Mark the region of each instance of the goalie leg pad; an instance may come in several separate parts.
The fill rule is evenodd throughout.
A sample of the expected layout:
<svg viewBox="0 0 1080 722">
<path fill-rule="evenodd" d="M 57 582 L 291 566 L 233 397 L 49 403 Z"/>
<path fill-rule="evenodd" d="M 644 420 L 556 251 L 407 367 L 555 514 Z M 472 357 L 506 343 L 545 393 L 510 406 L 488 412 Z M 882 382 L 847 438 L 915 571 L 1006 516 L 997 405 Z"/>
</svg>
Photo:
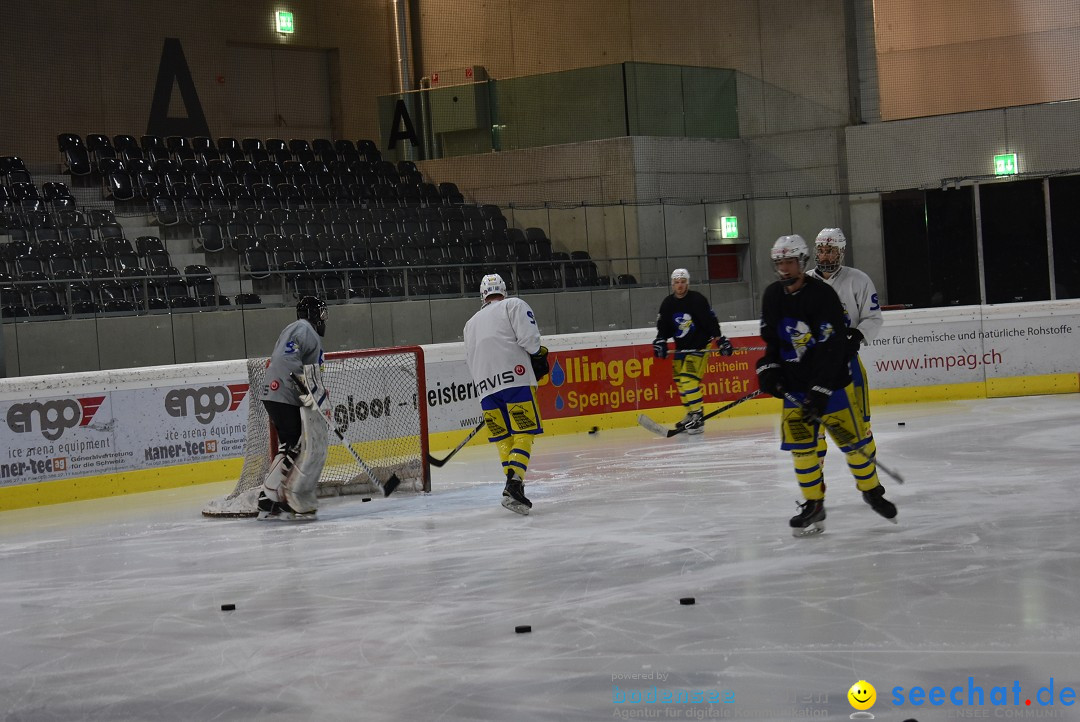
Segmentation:
<svg viewBox="0 0 1080 722">
<path fill-rule="evenodd" d="M 317 483 L 326 460 L 328 447 L 328 428 L 318 409 L 305 406 L 300 408 L 303 428 L 299 452 L 295 460 L 293 473 L 287 476 L 283 485 L 285 500 L 293 511 L 302 514 L 313 512 L 317 507 Z"/>
<path fill-rule="evenodd" d="M 295 471 L 295 461 L 300 451 L 299 447 L 294 446 L 282 445 L 272 461 L 263 483 L 263 491 L 268 498 L 275 502 L 284 501 L 284 490 L 288 478 Z"/>
</svg>

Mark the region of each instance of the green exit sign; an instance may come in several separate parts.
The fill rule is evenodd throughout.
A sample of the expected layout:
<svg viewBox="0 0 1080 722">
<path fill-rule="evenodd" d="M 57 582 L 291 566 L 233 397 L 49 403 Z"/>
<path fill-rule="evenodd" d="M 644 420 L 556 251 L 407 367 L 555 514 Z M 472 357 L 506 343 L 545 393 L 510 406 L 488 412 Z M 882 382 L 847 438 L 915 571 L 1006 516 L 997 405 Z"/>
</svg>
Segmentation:
<svg viewBox="0 0 1080 722">
<path fill-rule="evenodd" d="M 730 217 L 721 217 L 721 223 L 722 237 L 725 239 L 737 239 L 739 236 L 738 225 L 738 221 L 737 217 L 732 216 Z"/>
<path fill-rule="evenodd" d="M 294 17 L 293 12 L 283 11 L 276 11 L 276 26 L 277 32 L 281 33 L 290 34 L 295 32 Z"/>
<path fill-rule="evenodd" d="M 1018 163 L 1017 154 L 1012 153 L 1008 154 L 994 155 L 994 171 L 995 175 L 1010 175 L 1018 173 Z"/>
</svg>

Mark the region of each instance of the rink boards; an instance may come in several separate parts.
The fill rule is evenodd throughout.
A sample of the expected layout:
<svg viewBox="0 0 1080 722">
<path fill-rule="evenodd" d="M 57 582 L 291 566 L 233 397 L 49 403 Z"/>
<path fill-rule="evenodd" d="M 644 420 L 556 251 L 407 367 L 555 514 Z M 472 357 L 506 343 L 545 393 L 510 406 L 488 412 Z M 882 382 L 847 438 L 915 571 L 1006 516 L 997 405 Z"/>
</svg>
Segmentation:
<svg viewBox="0 0 1080 722">
<path fill-rule="evenodd" d="M 226 480 L 239 476 L 250 396 L 244 360 L 0 380 L 0 510 Z M 876 404 L 1079 392 L 1080 300 L 887 312 L 881 333 L 861 354 Z M 632 330 L 544 337 L 552 372 L 537 389 L 545 433 L 561 434 L 634 425 L 639 412 L 669 424 L 682 416 L 668 361 L 652 358 L 653 329 Z M 479 420 L 479 400 L 465 365 L 463 344 L 425 345 L 430 446 L 435 451 L 453 448 Z M 761 353 L 756 320 L 722 325 L 738 350 L 732 357 L 710 354 L 704 381 L 706 406 L 737 399 L 756 388 L 754 365 Z M 766 399 L 747 402 L 728 413 L 735 415 L 775 412 L 778 401 Z"/>
</svg>

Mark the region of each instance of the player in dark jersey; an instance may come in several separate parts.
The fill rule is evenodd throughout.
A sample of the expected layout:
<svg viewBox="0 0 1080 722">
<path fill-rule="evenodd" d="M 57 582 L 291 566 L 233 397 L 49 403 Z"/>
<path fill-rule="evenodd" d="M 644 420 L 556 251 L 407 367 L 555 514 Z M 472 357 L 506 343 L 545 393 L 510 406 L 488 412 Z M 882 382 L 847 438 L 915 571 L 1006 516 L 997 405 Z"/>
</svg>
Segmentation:
<svg viewBox="0 0 1080 722">
<path fill-rule="evenodd" d="M 800 513 L 789 521 L 795 536 L 806 536 L 824 531 L 825 509 L 825 485 L 816 450 L 818 435 L 822 421 L 838 447 L 846 454 L 848 466 L 865 501 L 880 515 L 893 521 L 897 513 L 895 505 L 884 498 L 874 459 L 876 450 L 871 432 L 856 403 L 851 382 L 844 309 L 835 291 L 826 282 L 805 274 L 810 253 L 802 236 L 781 236 L 773 246 L 770 254 L 779 279 L 765 289 L 762 304 L 761 335 L 766 344 L 766 352 L 756 366 L 761 390 L 783 399 L 781 448 L 793 453 L 796 477 L 805 500 Z"/>
<path fill-rule="evenodd" d="M 665 359 L 668 353 L 667 340 L 672 337 L 675 342 L 675 352 L 672 364 L 674 379 L 680 394 L 680 400 L 688 413 L 677 425 L 689 434 L 699 434 L 704 432 L 702 377 L 705 364 L 705 351 L 715 338 L 721 355 L 730 356 L 734 348 L 722 333 L 713 309 L 705 296 L 689 289 L 689 271 L 680 267 L 671 274 L 672 293 L 663 300 L 656 320 L 657 336 L 653 343 L 655 357 Z"/>
</svg>

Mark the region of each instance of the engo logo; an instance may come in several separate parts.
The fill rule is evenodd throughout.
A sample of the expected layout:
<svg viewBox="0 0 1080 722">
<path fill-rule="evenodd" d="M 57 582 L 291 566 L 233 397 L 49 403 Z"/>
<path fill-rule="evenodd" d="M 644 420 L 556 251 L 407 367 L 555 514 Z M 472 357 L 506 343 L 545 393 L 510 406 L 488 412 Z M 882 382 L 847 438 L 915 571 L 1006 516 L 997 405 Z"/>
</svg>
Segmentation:
<svg viewBox="0 0 1080 722">
<path fill-rule="evenodd" d="M 15 433 L 25 433 L 33 431 L 38 428 L 46 440 L 55 441 L 61 437 L 66 429 L 89 425 L 106 396 L 96 396 L 70 399 L 12 404 L 8 410 L 6 420 L 9 428 Z"/>
<path fill-rule="evenodd" d="M 235 411 L 238 407 L 249 389 L 249 384 L 234 384 L 226 386 L 215 386 L 196 388 L 175 389 L 167 392 L 164 403 L 166 412 L 172 417 L 184 417 L 192 413 L 201 424 L 209 424 L 219 412 Z"/>
</svg>

